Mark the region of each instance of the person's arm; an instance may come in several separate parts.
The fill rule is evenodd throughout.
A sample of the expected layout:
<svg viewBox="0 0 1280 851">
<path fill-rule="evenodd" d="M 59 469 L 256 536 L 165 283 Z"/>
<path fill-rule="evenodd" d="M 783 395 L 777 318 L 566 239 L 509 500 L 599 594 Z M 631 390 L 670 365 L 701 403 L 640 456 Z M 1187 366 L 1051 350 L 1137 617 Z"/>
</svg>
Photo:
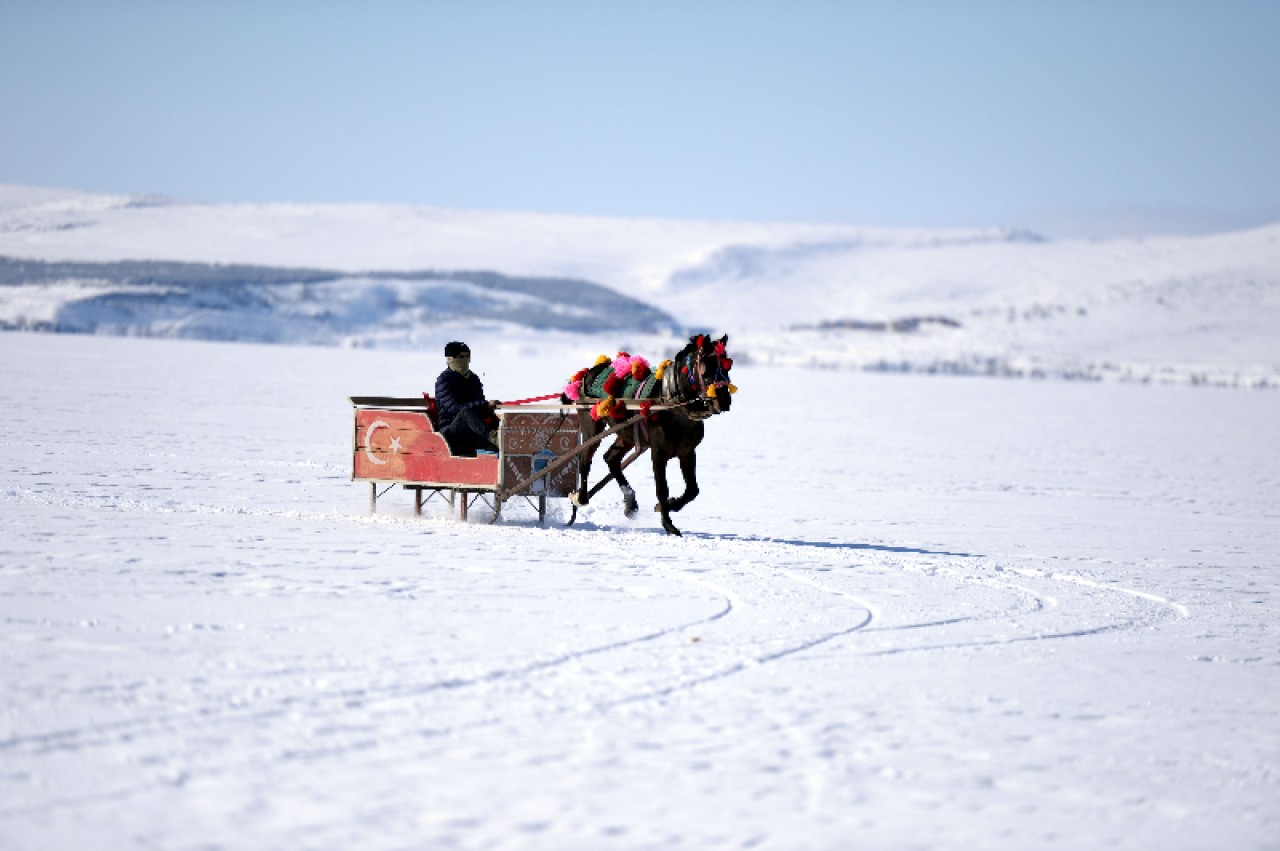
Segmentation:
<svg viewBox="0 0 1280 851">
<path fill-rule="evenodd" d="M 482 382 L 478 376 L 472 373 L 471 377 L 466 379 L 458 378 L 460 391 L 456 395 L 458 409 L 488 407 L 490 403 L 485 398 Z"/>
<path fill-rule="evenodd" d="M 458 412 L 458 405 L 453 378 L 453 372 L 445 371 L 438 376 L 435 386 L 435 392 L 438 414 L 438 419 L 442 426 L 452 421 Z"/>
</svg>

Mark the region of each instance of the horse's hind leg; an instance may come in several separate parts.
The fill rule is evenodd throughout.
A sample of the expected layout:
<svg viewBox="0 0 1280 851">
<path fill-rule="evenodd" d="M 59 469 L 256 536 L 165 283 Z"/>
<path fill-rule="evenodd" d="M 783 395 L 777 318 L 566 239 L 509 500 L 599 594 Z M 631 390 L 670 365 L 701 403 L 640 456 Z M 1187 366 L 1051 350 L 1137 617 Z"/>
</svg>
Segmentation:
<svg viewBox="0 0 1280 851">
<path fill-rule="evenodd" d="M 669 490 L 666 472 L 668 457 L 654 448 L 652 454 L 655 488 L 658 501 L 655 510 L 661 513 L 661 522 L 664 529 L 667 533 L 679 536 L 681 532 L 672 522 L 670 517 Z"/>
<path fill-rule="evenodd" d="M 689 452 L 685 455 L 680 456 L 679 461 L 683 478 L 685 483 L 685 492 L 680 496 L 669 502 L 669 511 L 674 512 L 678 511 L 697 497 L 700 491 L 697 483 L 696 470 L 696 453 Z"/>
<path fill-rule="evenodd" d="M 625 441 L 619 439 L 607 450 L 603 456 L 612 476 L 616 479 L 623 494 L 625 515 L 629 518 L 635 516 L 638 511 L 638 504 L 634 489 L 629 485 L 622 468 L 622 461 L 630 447 Z"/>
</svg>

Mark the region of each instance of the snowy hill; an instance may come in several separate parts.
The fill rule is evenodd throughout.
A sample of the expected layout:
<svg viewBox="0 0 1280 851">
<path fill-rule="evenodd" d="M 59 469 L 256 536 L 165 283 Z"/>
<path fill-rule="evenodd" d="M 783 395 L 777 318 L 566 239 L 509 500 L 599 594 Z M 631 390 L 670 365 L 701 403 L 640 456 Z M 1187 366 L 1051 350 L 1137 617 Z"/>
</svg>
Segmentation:
<svg viewBox="0 0 1280 851">
<path fill-rule="evenodd" d="M 733 332 L 736 352 L 757 363 L 877 370 L 1219 384 L 1252 387 L 1280 386 L 1280 226 L 1214 236 L 1051 242 L 1019 229 L 896 229 L 843 225 L 614 219 L 366 204 L 198 204 L 147 196 L 105 195 L 11 186 L 0 187 L 0 257 L 8 258 L 0 291 L 0 327 L 223 339 L 378 345 L 432 345 L 448 333 L 482 333 L 540 348 L 577 331 L 617 338 L 703 327 Z M 220 284 L 201 288 L 155 277 L 144 284 L 124 260 L 196 264 L 183 272 L 213 275 Z M 245 279 L 227 280 L 212 265 L 250 267 Z M 18 261 L 112 265 L 51 266 Z"/>
<path fill-rule="evenodd" d="M 504 327 L 573 331 L 585 326 L 607 331 L 680 332 L 673 318 L 639 301 L 591 283 L 567 279 L 506 276 L 491 272 L 372 272 L 357 275 L 318 269 L 146 261 L 103 263 L 53 263 L 0 257 L 0 285 L 20 309 L 10 319 L 0 318 L 0 329 L 239 341 L 309 343 L 342 341 L 348 344 L 370 345 L 425 342 L 447 325 L 484 323 Z"/>
</svg>

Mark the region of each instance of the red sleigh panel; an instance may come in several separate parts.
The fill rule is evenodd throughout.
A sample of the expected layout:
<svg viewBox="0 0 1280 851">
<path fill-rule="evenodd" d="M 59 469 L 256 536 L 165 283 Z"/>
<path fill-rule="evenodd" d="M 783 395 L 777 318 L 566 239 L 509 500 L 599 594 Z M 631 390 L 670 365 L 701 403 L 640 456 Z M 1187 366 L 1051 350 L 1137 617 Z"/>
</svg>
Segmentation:
<svg viewBox="0 0 1280 851">
<path fill-rule="evenodd" d="M 425 412 L 371 408 L 356 408 L 352 479 L 464 487 L 497 488 L 500 462 L 496 455 L 482 455 L 473 458 L 452 456 L 445 440 L 434 430 Z"/>
</svg>

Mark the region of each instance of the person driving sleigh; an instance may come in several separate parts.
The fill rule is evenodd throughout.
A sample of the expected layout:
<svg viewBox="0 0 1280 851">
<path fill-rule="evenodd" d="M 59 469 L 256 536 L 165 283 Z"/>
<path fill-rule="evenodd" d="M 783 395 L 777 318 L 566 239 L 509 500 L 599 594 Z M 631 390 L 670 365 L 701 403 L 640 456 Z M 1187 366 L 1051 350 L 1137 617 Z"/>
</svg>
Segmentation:
<svg viewBox="0 0 1280 851">
<path fill-rule="evenodd" d="M 447 343 L 444 352 L 448 366 L 436 379 L 435 394 L 438 411 L 438 431 L 445 439 L 454 455 L 473 457 L 477 451 L 497 452 L 498 419 L 495 413 L 498 402 L 485 399 L 483 386 L 480 378 L 470 370 L 471 351 L 465 343 L 457 341 Z"/>
</svg>

